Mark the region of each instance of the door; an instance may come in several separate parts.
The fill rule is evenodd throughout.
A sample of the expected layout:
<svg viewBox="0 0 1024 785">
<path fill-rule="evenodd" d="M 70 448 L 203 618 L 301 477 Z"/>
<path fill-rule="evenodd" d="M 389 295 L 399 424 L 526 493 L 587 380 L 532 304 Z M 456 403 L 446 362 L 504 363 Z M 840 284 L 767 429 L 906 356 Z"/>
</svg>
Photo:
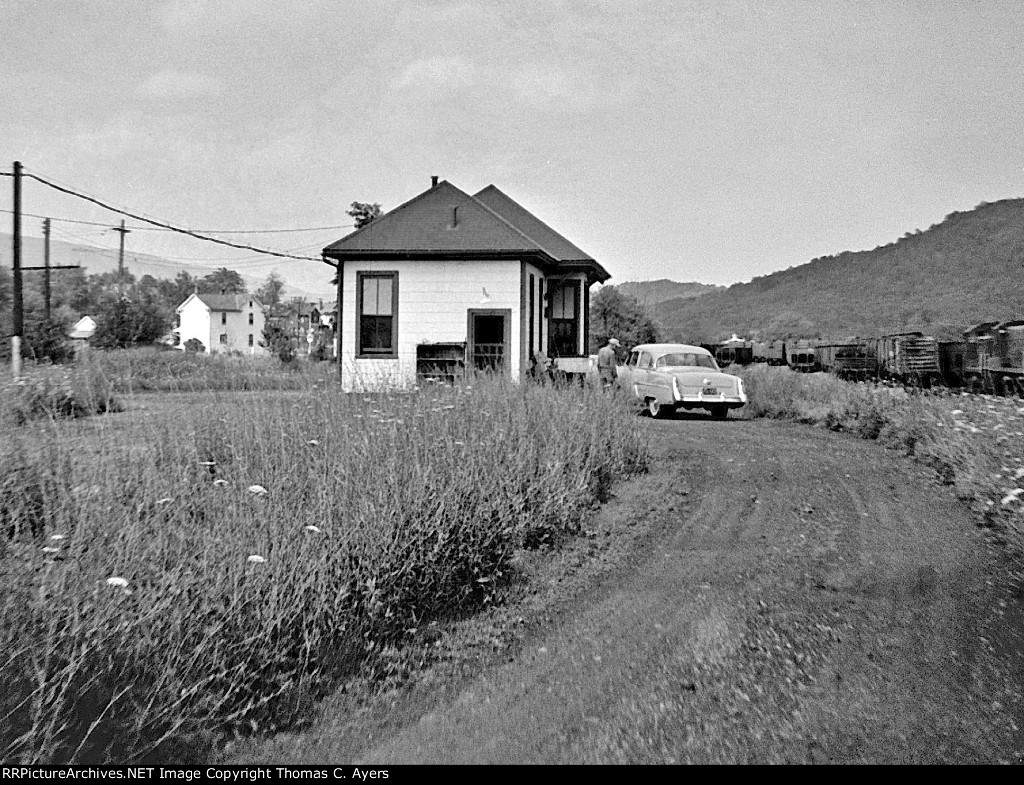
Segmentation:
<svg viewBox="0 0 1024 785">
<path fill-rule="evenodd" d="M 478 371 L 499 372 L 506 372 L 509 366 L 511 314 L 511 309 L 470 309 L 468 313 L 468 338 L 470 367 Z"/>
</svg>

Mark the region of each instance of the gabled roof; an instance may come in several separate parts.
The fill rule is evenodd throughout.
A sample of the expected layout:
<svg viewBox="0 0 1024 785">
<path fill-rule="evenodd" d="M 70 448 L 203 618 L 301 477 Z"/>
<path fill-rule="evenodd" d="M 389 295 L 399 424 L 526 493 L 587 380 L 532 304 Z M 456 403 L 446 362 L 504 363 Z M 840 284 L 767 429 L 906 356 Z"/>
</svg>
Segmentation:
<svg viewBox="0 0 1024 785">
<path fill-rule="evenodd" d="M 539 243 L 558 261 L 581 261 L 594 262 L 594 259 L 513 200 L 492 184 L 474 195 L 474 199 L 484 204 Z"/>
<path fill-rule="evenodd" d="M 220 294 L 198 293 L 197 298 L 212 310 L 221 311 L 241 311 L 247 301 L 254 299 L 248 295 L 230 294 Z"/>
<path fill-rule="evenodd" d="M 530 257 L 542 265 L 569 270 L 586 270 L 596 280 L 606 281 L 610 276 L 596 261 L 516 203 L 492 185 L 472 197 L 447 181 L 443 181 L 361 228 L 324 248 L 323 256 L 341 260 L 349 259 L 439 257 L 472 258 Z"/>
<path fill-rule="evenodd" d="M 97 323 L 89 316 L 87 315 L 78 320 L 69 334 L 69 337 L 75 339 L 88 339 L 94 334 L 97 328 Z"/>
<path fill-rule="evenodd" d="M 258 298 L 251 294 L 228 294 L 192 293 L 175 309 L 179 312 L 190 302 L 194 299 L 200 301 L 211 311 L 242 311 L 248 301 L 259 304 Z"/>
</svg>

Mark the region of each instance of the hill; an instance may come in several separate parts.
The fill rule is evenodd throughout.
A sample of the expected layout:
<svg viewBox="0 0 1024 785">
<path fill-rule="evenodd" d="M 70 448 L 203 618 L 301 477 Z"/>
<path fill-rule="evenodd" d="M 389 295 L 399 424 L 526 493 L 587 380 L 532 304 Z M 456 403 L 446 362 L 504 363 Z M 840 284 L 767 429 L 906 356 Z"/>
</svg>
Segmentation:
<svg viewBox="0 0 1024 785">
<path fill-rule="evenodd" d="M 948 338 L 983 320 L 1024 318 L 1024 198 L 981 204 L 972 211 L 952 213 L 925 231 L 909 232 L 897 241 L 868 251 L 840 253 L 695 298 L 677 298 L 657 303 L 654 314 L 670 340 L 715 341 L 733 334 L 784 337 L 797 336 L 831 338 L 915 329 Z"/>
<path fill-rule="evenodd" d="M 285 281 L 283 298 L 300 297 L 313 301 L 318 299 L 333 300 L 336 293 L 330 283 L 334 271 L 322 263 L 283 259 L 275 266 L 260 266 L 261 275 L 247 274 L 244 263 L 235 267 L 228 261 L 212 266 L 178 262 L 151 255 L 135 253 L 125 250 L 125 268 L 138 279 L 146 275 L 172 280 L 179 271 L 184 270 L 196 277 L 202 277 L 221 267 L 238 270 L 251 292 L 263 283 L 270 271 L 275 269 Z M 118 266 L 118 251 L 51 239 L 50 260 L 52 265 L 83 265 L 85 273 L 89 275 L 116 271 Z M 40 266 L 44 260 L 44 239 L 37 237 L 22 237 L 22 264 L 26 266 Z M 0 266 L 11 269 L 13 252 L 11 234 L 0 234 Z"/>
<path fill-rule="evenodd" d="M 651 281 L 625 282 L 612 286 L 624 295 L 631 296 L 643 305 L 652 307 L 669 300 L 695 298 L 714 291 L 725 290 L 724 286 L 694 282 L 677 282 L 665 279 Z"/>
</svg>

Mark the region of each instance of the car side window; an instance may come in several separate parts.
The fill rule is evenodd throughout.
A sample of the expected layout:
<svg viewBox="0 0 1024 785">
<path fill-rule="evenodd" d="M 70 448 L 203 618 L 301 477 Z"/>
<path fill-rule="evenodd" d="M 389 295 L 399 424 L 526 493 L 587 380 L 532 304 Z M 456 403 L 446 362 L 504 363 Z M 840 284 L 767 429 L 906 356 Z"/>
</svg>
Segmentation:
<svg viewBox="0 0 1024 785">
<path fill-rule="evenodd" d="M 649 353 L 645 352 L 640 352 L 637 364 L 639 368 L 647 368 L 651 367 L 652 362 L 652 357 Z"/>
<path fill-rule="evenodd" d="M 626 361 L 625 365 L 628 367 L 636 366 L 637 362 L 638 352 L 632 351 L 629 355 Z"/>
</svg>

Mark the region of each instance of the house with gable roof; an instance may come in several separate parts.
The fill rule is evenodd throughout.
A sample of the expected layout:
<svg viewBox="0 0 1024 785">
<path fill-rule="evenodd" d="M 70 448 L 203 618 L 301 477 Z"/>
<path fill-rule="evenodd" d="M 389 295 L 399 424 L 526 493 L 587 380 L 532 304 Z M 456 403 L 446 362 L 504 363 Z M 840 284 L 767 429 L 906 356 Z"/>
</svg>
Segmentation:
<svg viewBox="0 0 1024 785">
<path fill-rule="evenodd" d="M 178 348 L 184 350 L 186 342 L 194 338 L 203 344 L 205 354 L 236 352 L 257 356 L 269 355 L 268 350 L 260 345 L 265 321 L 264 309 L 259 300 L 250 294 L 226 294 L 192 293 L 176 308 L 179 324 L 175 330 L 179 337 Z"/>
<path fill-rule="evenodd" d="M 343 389 L 362 390 L 409 387 L 422 377 L 456 379 L 464 369 L 490 370 L 518 378 L 528 371 L 537 351 L 562 362 L 587 358 L 591 285 L 611 277 L 598 262 L 491 184 L 473 196 L 435 177 L 428 190 L 323 249 L 324 261 L 335 267 L 338 273 L 337 337 Z"/>
</svg>

